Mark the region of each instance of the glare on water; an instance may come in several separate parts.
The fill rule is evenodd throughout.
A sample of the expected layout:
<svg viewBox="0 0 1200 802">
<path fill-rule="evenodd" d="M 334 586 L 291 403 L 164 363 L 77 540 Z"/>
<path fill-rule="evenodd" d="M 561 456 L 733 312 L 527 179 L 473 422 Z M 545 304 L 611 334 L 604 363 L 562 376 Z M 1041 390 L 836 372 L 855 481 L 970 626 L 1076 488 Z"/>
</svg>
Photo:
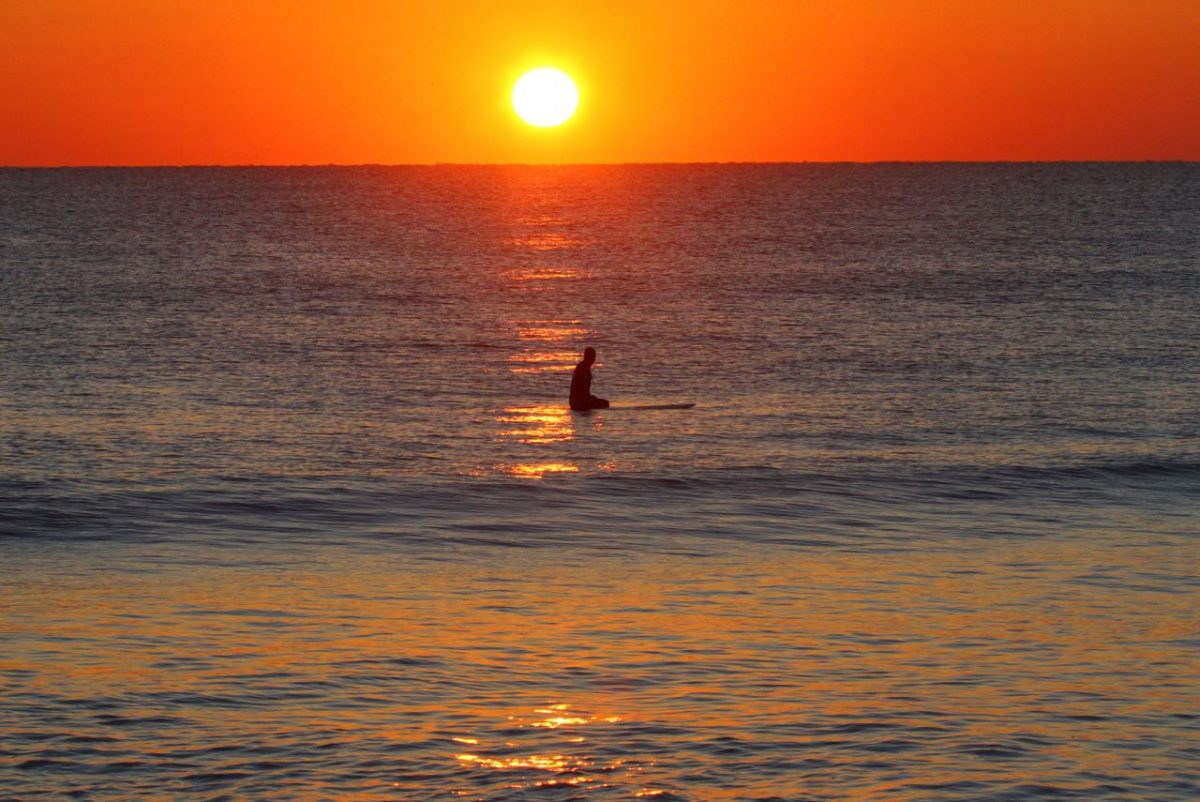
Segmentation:
<svg viewBox="0 0 1200 802">
<path fill-rule="evenodd" d="M 876 800 L 1196 797 L 1197 475 L 1197 168 L 1187 165 L 744 165 L 526 168 L 0 171 L 4 315 L 0 315 L 0 788 L 15 798 L 514 799 Z M 630 405 L 695 400 L 694 410 L 574 414 L 566 408 L 570 371 L 587 345 L 598 348 L 597 392 Z"/>
</svg>

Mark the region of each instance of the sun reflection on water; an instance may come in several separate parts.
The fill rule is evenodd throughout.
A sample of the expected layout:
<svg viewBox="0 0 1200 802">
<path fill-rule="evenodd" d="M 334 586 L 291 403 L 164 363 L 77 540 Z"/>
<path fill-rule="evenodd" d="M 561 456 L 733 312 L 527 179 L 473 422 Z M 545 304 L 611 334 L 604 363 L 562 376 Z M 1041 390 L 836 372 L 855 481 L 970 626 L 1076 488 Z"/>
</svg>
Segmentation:
<svg viewBox="0 0 1200 802">
<path fill-rule="evenodd" d="M 517 268 L 506 270 L 504 276 L 516 282 L 546 282 L 581 279 L 585 277 L 581 271 L 573 267 L 567 266 L 554 266 L 552 267 Z"/>
<path fill-rule="evenodd" d="M 455 754 L 455 759 L 463 764 L 498 770 L 525 769 L 559 772 L 588 768 L 593 765 L 591 761 L 559 754 L 535 754 L 502 758 L 494 758 L 468 753 Z"/>
<path fill-rule="evenodd" d="M 501 443 L 530 447 L 534 450 L 512 455 L 512 461 L 480 468 L 479 475 L 497 472 L 521 479 L 543 479 L 550 476 L 579 473 L 582 467 L 556 447 L 576 438 L 575 421 L 566 404 L 568 383 L 565 375 L 573 369 L 592 333 L 579 316 L 577 282 L 591 276 L 573 261 L 570 251 L 588 244 L 576 228 L 571 208 L 564 205 L 557 189 L 543 186 L 537 181 L 527 186 L 524 182 L 525 174 L 516 174 L 509 229 L 502 243 L 519 254 L 520 262 L 506 267 L 502 274 L 510 290 L 533 300 L 522 305 L 529 317 L 508 320 L 516 337 L 513 350 L 505 357 L 508 373 L 521 377 L 520 382 L 537 382 L 548 391 L 551 386 L 562 393 L 560 402 L 505 407 L 495 415 Z M 583 723 L 562 715 L 562 721 L 535 725 L 544 728 Z"/>
<path fill-rule="evenodd" d="M 502 436 L 523 444 L 544 444 L 568 441 L 574 438 L 574 423 L 569 409 L 564 405 L 536 405 L 520 407 L 506 407 L 496 418 L 497 422 L 507 427 L 500 432 Z"/>
<path fill-rule="evenodd" d="M 576 473 L 580 470 L 579 466 L 566 463 L 542 463 L 540 464 L 520 464 L 506 467 L 506 471 L 516 477 L 529 478 L 542 478 L 548 474 L 563 473 Z"/>
<path fill-rule="evenodd" d="M 583 244 L 583 241 L 559 232 L 548 232 L 508 238 L 507 244 L 518 249 L 539 252 L 561 250 L 577 247 Z"/>
<path fill-rule="evenodd" d="M 621 720 L 619 716 L 597 717 L 587 717 L 575 715 L 566 715 L 570 705 L 564 704 L 557 704 L 550 707 L 535 709 L 535 713 L 549 716 L 544 719 L 529 722 L 528 726 L 539 728 L 556 729 L 563 726 L 574 725 L 582 725 L 595 722 L 614 723 Z"/>
<path fill-rule="evenodd" d="M 575 435 L 573 417 L 565 405 L 536 405 L 504 408 L 496 417 L 496 421 L 503 427 L 500 433 L 502 438 L 521 444 L 541 447 L 572 440 Z M 560 459 L 542 459 L 495 466 L 497 470 L 518 478 L 539 479 L 552 474 L 577 473 L 580 469 L 579 465 Z"/>
<path fill-rule="evenodd" d="M 574 338 L 580 338 L 588 334 L 588 330 L 580 325 L 580 320 L 534 320 L 530 321 L 515 321 L 519 339 L 552 342 L 557 342 Z"/>
<path fill-rule="evenodd" d="M 507 357 L 507 361 L 515 364 L 510 366 L 509 370 L 514 373 L 546 373 L 571 371 L 579 358 L 579 353 L 572 351 L 558 351 L 554 352 L 530 352 L 514 354 Z"/>
<path fill-rule="evenodd" d="M 537 405 L 504 408 L 495 418 L 502 427 L 500 434 L 502 438 L 521 444 L 541 447 L 572 440 L 575 436 L 575 422 L 570 410 L 564 405 L 543 404 Z M 555 474 L 576 473 L 580 471 L 580 465 L 559 458 L 534 460 L 495 466 L 496 470 L 518 478 L 539 479 Z"/>
<path fill-rule="evenodd" d="M 568 218 L 562 215 L 542 213 L 526 213 L 513 216 L 513 222 L 518 225 L 532 227 L 562 226 L 568 222 Z"/>
<path fill-rule="evenodd" d="M 654 761 L 625 758 L 601 759 L 591 754 L 573 754 L 562 746 L 583 744 L 588 740 L 581 736 L 559 739 L 550 733 L 565 728 L 582 728 L 591 725 L 609 725 L 622 721 L 620 715 L 596 716 L 572 712 L 567 704 L 557 704 L 533 710 L 537 717 L 508 716 L 506 726 L 530 732 L 541 732 L 537 743 L 531 743 L 523 748 L 521 744 L 508 740 L 493 748 L 481 748 L 475 751 L 455 753 L 453 757 L 462 769 L 514 773 L 507 787 L 514 789 L 578 786 L 596 784 L 591 788 L 610 787 L 600 780 L 616 771 L 639 772 Z M 478 745 L 485 739 L 470 737 L 454 737 L 453 741 Z M 647 795 L 653 795 L 653 790 L 643 788 Z M 523 771 L 534 775 L 521 777 Z M 557 775 L 548 779 L 543 774 Z"/>
</svg>

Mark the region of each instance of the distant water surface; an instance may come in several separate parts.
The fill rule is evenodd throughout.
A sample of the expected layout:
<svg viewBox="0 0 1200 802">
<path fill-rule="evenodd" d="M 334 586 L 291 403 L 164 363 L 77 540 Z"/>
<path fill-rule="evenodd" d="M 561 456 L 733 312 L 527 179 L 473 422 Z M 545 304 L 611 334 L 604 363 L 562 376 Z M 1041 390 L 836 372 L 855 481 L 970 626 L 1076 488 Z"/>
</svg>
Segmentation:
<svg viewBox="0 0 1200 802">
<path fill-rule="evenodd" d="M 1190 164 L 891 165 L 0 170 L 0 789 L 17 799 L 105 798 L 872 800 L 1193 799 L 1200 795 L 1200 548 L 1200 166 Z M 587 344 L 599 350 L 595 391 L 624 405 L 696 401 L 693 411 L 567 411 L 569 372 Z"/>
</svg>

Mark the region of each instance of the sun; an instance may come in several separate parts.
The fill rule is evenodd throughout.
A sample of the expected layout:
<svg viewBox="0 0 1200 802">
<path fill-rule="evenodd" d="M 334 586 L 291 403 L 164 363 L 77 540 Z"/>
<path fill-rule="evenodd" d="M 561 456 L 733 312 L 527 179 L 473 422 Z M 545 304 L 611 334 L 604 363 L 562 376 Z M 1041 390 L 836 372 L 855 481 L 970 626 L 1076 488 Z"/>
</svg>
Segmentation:
<svg viewBox="0 0 1200 802">
<path fill-rule="evenodd" d="M 518 79 L 512 90 L 512 104 L 517 115 L 528 124 L 539 127 L 552 127 L 560 125 L 570 119 L 575 112 L 579 101 L 579 92 L 573 80 L 562 71 L 551 67 L 544 67 L 528 71 Z"/>
</svg>

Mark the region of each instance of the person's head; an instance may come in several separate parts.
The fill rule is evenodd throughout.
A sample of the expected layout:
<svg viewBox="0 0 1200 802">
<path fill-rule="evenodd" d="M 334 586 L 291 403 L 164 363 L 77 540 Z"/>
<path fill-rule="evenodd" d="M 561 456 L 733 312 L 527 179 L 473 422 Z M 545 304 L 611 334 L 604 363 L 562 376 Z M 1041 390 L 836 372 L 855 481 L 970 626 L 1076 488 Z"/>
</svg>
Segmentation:
<svg viewBox="0 0 1200 802">
<path fill-rule="evenodd" d="M 596 357 L 596 353 L 595 349 L 591 347 L 587 347 L 584 352 L 583 357 L 583 361 L 588 364 L 594 363 Z"/>
</svg>

